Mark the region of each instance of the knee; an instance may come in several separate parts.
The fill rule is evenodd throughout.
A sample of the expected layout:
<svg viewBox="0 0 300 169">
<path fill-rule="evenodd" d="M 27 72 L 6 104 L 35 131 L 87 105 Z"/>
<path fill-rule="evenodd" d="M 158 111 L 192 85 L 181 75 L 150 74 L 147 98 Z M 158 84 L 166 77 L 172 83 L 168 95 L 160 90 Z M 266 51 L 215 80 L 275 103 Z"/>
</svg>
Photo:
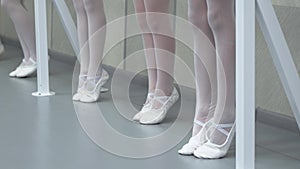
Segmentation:
<svg viewBox="0 0 300 169">
<path fill-rule="evenodd" d="M 9 11 L 9 13 L 14 10 L 15 7 L 16 9 L 17 3 L 16 2 L 9 0 L 1 0 L 1 3 L 2 7 L 6 9 L 8 13 Z"/>
<path fill-rule="evenodd" d="M 87 13 L 89 13 L 100 12 L 98 11 L 102 9 L 99 9 L 99 5 L 96 3 L 100 3 L 99 1 L 101 0 L 84 0 L 84 7 Z"/>
<path fill-rule="evenodd" d="M 213 30 L 219 30 L 223 28 L 226 23 L 226 16 L 223 16 L 221 12 L 220 13 L 221 9 L 217 8 L 215 9 L 210 9 L 208 12 L 208 22 L 210 26 L 212 29 Z"/>
<path fill-rule="evenodd" d="M 73 0 L 73 4 L 76 12 L 78 14 L 84 13 L 84 5 L 82 1 L 80 0 Z"/>
<path fill-rule="evenodd" d="M 188 18 L 191 23 L 198 28 L 205 27 L 203 26 L 208 25 L 208 18 L 207 11 L 194 11 L 193 9 L 189 9 L 188 14 Z"/>
<path fill-rule="evenodd" d="M 137 20 L 138 24 L 142 31 L 143 32 L 150 32 L 150 30 L 149 26 L 147 22 L 146 16 L 145 15 L 147 14 L 142 13 L 138 13 Z"/>
<path fill-rule="evenodd" d="M 166 26 L 167 27 L 168 27 L 170 23 L 169 24 L 168 20 L 164 19 L 163 20 L 164 16 L 158 16 L 161 14 L 148 14 L 147 17 L 147 22 L 149 27 L 151 31 L 151 32 L 162 33 L 163 33 L 163 32 Z"/>
</svg>

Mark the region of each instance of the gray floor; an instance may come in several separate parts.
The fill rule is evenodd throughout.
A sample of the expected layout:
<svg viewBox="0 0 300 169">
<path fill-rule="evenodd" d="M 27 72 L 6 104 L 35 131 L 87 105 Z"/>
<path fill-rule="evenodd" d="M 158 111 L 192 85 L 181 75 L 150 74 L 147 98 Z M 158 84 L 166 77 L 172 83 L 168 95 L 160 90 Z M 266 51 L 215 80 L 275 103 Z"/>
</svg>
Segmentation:
<svg viewBox="0 0 300 169">
<path fill-rule="evenodd" d="M 98 168 L 113 169 L 121 168 L 124 169 L 130 169 L 141 168 L 146 169 L 150 168 L 163 169 L 169 168 L 178 169 L 191 169 L 195 168 L 218 169 L 233 169 L 235 165 L 234 150 L 234 145 L 230 150 L 229 155 L 225 158 L 218 160 L 202 160 L 187 156 L 181 156 L 176 153 L 179 148 L 187 141 L 189 134 L 175 147 L 165 153 L 155 157 L 143 159 L 134 159 L 122 157 L 112 154 L 102 149 L 98 146 L 90 139 L 82 128 L 77 117 L 81 113 L 75 112 L 76 107 L 71 100 L 72 88 L 72 76 L 74 65 L 51 60 L 50 66 L 51 70 L 51 89 L 54 89 L 57 94 L 55 96 L 47 98 L 40 98 L 32 97 L 31 94 L 36 88 L 36 78 L 32 77 L 24 79 L 9 78 L 8 73 L 19 64 L 21 56 L 20 50 L 10 46 L 6 46 L 6 53 L 0 57 L 0 94 L 0 168 L 7 169 L 90 169 Z M 258 169 L 300 169 L 300 134 L 288 131 L 278 128 L 258 123 L 257 126 L 256 167 Z M 152 136 L 166 130 L 172 126 L 172 122 L 176 119 L 179 104 L 174 108 L 164 124 L 157 126 L 140 126 L 139 124 L 131 122 L 117 113 L 116 105 L 125 106 L 121 99 L 114 100 L 120 103 L 112 103 L 110 93 L 106 93 L 102 95 L 102 102 L 97 104 L 105 112 L 104 116 L 109 123 L 117 130 L 121 133 L 137 137 Z M 141 106 L 145 92 L 145 87 L 133 83 L 130 87 L 130 96 L 131 104 L 137 108 Z M 181 101 L 182 105 L 187 105 L 184 110 L 190 118 L 193 112 L 193 92 L 183 88 L 182 93 L 185 99 Z M 119 145 L 126 146 L 124 142 Z M 181 119 L 182 122 L 190 123 Z M 119 88 L 122 89 L 121 83 Z"/>
</svg>

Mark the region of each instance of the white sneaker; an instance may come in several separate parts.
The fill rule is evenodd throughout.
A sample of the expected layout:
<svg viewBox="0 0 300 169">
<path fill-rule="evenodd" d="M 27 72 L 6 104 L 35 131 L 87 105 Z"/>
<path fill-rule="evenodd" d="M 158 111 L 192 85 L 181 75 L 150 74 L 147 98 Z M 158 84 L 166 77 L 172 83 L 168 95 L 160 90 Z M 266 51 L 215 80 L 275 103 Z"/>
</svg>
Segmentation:
<svg viewBox="0 0 300 169">
<path fill-rule="evenodd" d="M 197 149 L 198 150 L 194 151 L 194 156 L 198 158 L 213 159 L 218 159 L 223 157 L 226 156 L 227 153 L 229 149 L 235 133 L 235 122 L 232 124 L 216 124 L 212 122 L 212 126 L 207 130 L 205 135 L 208 141 Z M 220 145 L 213 143 L 209 140 L 208 136 L 211 131 L 216 129 L 228 137 L 226 138 L 225 142 L 221 145 Z M 231 128 L 230 132 L 229 132 L 223 129 L 226 128 Z"/>
<path fill-rule="evenodd" d="M 146 103 L 145 103 L 140 111 L 140 112 L 137 113 L 133 118 L 134 121 L 139 121 L 145 112 L 149 111 L 151 109 L 152 105 L 151 102 L 152 104 L 152 100 L 154 97 L 154 93 L 148 93 L 146 101 Z"/>
<path fill-rule="evenodd" d="M 179 95 L 177 90 L 174 86 L 171 96 L 154 96 L 153 101 L 153 102 L 156 101 L 161 103 L 162 105 L 159 109 L 153 108 L 153 104 L 150 110 L 144 113 L 140 120 L 141 125 L 142 124 L 149 125 L 157 124 L 162 122 L 166 116 L 167 113 L 172 106 L 176 103 L 179 98 Z"/>
<path fill-rule="evenodd" d="M 87 103 L 91 103 L 95 102 L 99 99 L 102 86 L 107 82 L 109 78 L 109 74 L 103 69 L 101 78 L 100 78 L 96 84 L 94 89 L 91 91 L 86 89 L 86 87 L 84 87 L 82 91 L 82 95 L 80 99 L 81 102 Z"/>
</svg>

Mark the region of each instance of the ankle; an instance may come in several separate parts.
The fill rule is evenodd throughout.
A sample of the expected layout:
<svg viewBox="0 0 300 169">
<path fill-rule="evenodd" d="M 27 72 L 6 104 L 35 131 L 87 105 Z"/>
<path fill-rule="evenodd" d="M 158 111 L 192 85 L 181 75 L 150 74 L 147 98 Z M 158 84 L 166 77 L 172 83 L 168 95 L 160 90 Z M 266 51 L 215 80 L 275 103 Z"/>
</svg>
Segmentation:
<svg viewBox="0 0 300 169">
<path fill-rule="evenodd" d="M 148 90 L 148 94 L 151 93 L 155 93 L 155 88 L 149 88 Z"/>
<path fill-rule="evenodd" d="M 36 57 L 34 56 L 35 57 L 30 57 L 28 60 L 36 62 Z"/>
<path fill-rule="evenodd" d="M 174 87 L 173 87 L 169 89 L 155 89 L 155 92 L 154 92 L 156 96 L 171 96 L 173 91 Z"/>
</svg>

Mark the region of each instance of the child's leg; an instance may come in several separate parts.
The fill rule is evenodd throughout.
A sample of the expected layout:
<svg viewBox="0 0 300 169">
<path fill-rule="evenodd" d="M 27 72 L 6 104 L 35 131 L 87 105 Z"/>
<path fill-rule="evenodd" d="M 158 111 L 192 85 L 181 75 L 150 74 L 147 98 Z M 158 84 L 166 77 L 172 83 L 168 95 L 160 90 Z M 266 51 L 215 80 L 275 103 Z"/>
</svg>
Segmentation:
<svg viewBox="0 0 300 169">
<path fill-rule="evenodd" d="M 80 49 L 80 76 L 87 76 L 89 64 L 89 52 L 88 33 L 88 23 L 86 11 L 85 12 L 83 0 L 73 0 L 74 7 L 76 12 L 77 20 L 77 25 L 78 37 Z"/>
<path fill-rule="evenodd" d="M 104 11 L 103 2 L 103 0 L 83 0 L 88 20 L 88 24 L 89 46 L 89 52 L 90 56 L 88 74 L 88 78 L 92 78 L 99 77 L 102 75 L 102 63 L 106 34 L 106 19 Z"/>
<path fill-rule="evenodd" d="M 151 14 L 147 14 L 147 18 L 148 24 L 153 34 L 155 50 L 157 69 L 158 69 L 157 74 L 157 80 L 156 89 L 162 92 L 161 95 L 171 95 L 173 90 L 173 80 L 174 64 L 175 42 L 174 38 L 169 36 L 173 36 L 170 19 L 167 15 L 157 14 L 153 14 L 149 13 Z M 169 8 L 170 0 L 144 0 L 147 12 L 155 12 L 160 13 L 169 14 Z"/>
<path fill-rule="evenodd" d="M 155 55 L 154 44 L 154 40 L 152 34 L 150 33 L 150 29 L 147 22 L 146 13 L 145 14 L 146 10 L 144 0 L 135 0 L 134 2 L 135 8 L 137 15 L 137 20 L 141 29 L 141 30 L 143 33 L 143 40 L 145 52 L 148 75 L 149 84 L 148 85 L 148 93 L 153 93 L 156 87 L 157 79 L 156 60 Z"/>
<path fill-rule="evenodd" d="M 136 12 L 137 18 L 137 20 L 142 32 L 142 36 L 143 40 L 145 57 L 147 66 L 148 78 L 148 94 L 145 102 L 143 107 L 142 108 L 133 118 L 133 120 L 139 121 L 142 117 L 144 113 L 148 111 L 151 106 L 152 100 L 155 92 L 157 81 L 157 69 L 154 45 L 154 39 L 151 32 L 150 28 L 147 22 L 147 17 L 145 4 L 144 0 L 134 0 L 134 4 Z"/>
<path fill-rule="evenodd" d="M 2 6 L 6 9 L 14 24 L 23 49 L 24 55 L 25 60 L 27 60 L 31 57 L 34 60 L 36 60 L 36 48 L 35 50 L 36 45 L 35 42 L 34 23 L 33 19 L 23 5 L 23 1 L 21 0 L 2 0 Z"/>
<path fill-rule="evenodd" d="M 212 29 L 214 36 L 217 54 L 217 60 L 218 94 L 218 100 L 215 112 L 214 118 L 214 122 L 222 124 L 233 123 L 235 119 L 235 31 L 234 8 L 234 0 L 207 0 L 208 8 L 208 16 L 209 24 Z M 221 144 L 225 141 L 226 137 L 225 135 L 217 131 L 213 133 L 212 142 L 217 144 Z"/>
<path fill-rule="evenodd" d="M 196 108 L 195 121 L 201 122 L 200 123 L 194 123 L 193 130 L 193 136 L 197 134 L 202 127 L 201 123 L 204 124 L 208 120 L 212 117 L 214 112 L 217 100 L 217 87 L 216 64 L 216 60 L 215 51 L 213 47 L 214 41 L 212 32 L 208 23 L 207 11 L 207 7 L 206 0 L 189 0 L 189 8 L 188 12 L 189 16 L 189 19 L 194 26 L 195 43 L 194 52 L 194 61 L 196 84 Z"/>
<path fill-rule="evenodd" d="M 168 14 L 169 12 L 169 8 L 170 0 L 144 0 L 146 8 L 147 14 L 147 22 L 151 31 L 153 35 L 155 51 L 156 62 L 157 70 L 157 80 L 156 87 L 153 99 L 150 110 L 145 113 L 139 121 L 143 124 L 156 124 L 161 122 L 165 118 L 166 114 L 171 107 L 175 104 L 179 96 L 176 89 L 173 86 L 174 59 L 175 47 L 175 41 L 173 31 L 172 33 L 170 18 Z"/>
</svg>

